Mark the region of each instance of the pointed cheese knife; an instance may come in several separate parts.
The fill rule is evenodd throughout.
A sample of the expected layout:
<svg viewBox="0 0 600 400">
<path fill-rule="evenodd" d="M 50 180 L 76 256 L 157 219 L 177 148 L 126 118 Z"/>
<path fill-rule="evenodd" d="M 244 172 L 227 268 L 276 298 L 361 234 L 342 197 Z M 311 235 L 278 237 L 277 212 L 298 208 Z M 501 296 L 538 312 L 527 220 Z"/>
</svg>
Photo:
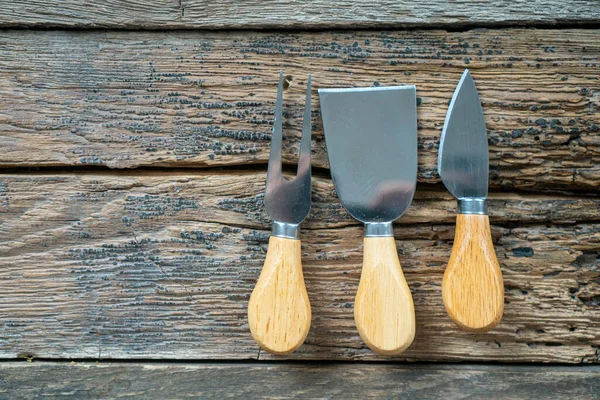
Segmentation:
<svg viewBox="0 0 600 400">
<path fill-rule="evenodd" d="M 445 307 L 450 318 L 461 328 L 469 331 L 484 332 L 490 330 L 498 324 L 502 318 L 504 301 L 504 291 L 502 275 L 493 246 L 487 209 L 489 166 L 488 142 L 483 112 L 474 81 L 468 70 L 465 70 L 450 103 L 441 137 L 438 162 L 438 170 L 444 185 L 458 200 L 458 211 L 454 244 L 448 265 L 445 272 L 442 285 L 442 294 Z"/>
</svg>

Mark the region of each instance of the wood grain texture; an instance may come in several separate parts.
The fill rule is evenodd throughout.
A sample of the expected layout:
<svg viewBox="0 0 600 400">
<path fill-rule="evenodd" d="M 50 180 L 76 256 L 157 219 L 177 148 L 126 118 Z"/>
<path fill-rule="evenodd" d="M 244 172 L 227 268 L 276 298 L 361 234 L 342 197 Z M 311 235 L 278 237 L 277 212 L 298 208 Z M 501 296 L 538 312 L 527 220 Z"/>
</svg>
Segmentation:
<svg viewBox="0 0 600 400">
<path fill-rule="evenodd" d="M 1 167 L 102 165 L 114 168 L 130 168 L 142 166 L 195 167 L 259 164 L 267 163 L 278 71 L 284 68 L 287 82 L 284 124 L 284 163 L 295 165 L 299 146 L 306 74 L 313 73 L 313 166 L 328 169 L 316 90 L 323 87 L 417 84 L 419 128 L 419 182 L 438 183 L 436 168 L 437 148 L 449 100 L 465 67 L 472 71 L 482 100 L 489 134 L 492 188 L 561 189 L 594 190 L 600 183 L 600 139 L 599 95 L 600 44 L 597 30 L 556 30 L 508 29 L 459 32 L 429 31 L 355 31 L 306 33 L 208 32 L 117 32 L 45 31 L 43 35 L 28 31 L 5 31 L 0 34 L 0 146 Z"/>
<path fill-rule="evenodd" d="M 11 399 L 54 398 L 122 398 L 169 399 L 190 397 L 214 399 L 233 398 L 262 398 L 265 394 L 265 382 L 269 382 L 269 396 L 280 399 L 297 398 L 313 399 L 418 398 L 441 400 L 476 398 L 515 400 L 534 398 L 567 398 L 575 400 L 595 398 L 600 390 L 599 366 L 517 366 L 446 364 L 425 365 L 421 364 L 406 365 L 389 363 L 377 365 L 338 363 L 291 364 L 287 363 L 203 364 L 177 363 L 144 364 L 134 363 L 82 363 L 14 362 L 0 364 L 0 375 L 4 381 L 0 388 L 0 394 Z"/>
<path fill-rule="evenodd" d="M 258 172 L 219 173 L 138 171 L 107 174 L 16 174 L 0 176 L 0 357 L 116 358 L 129 359 L 269 359 L 274 356 L 261 352 L 249 333 L 246 315 L 248 300 L 264 262 L 270 223 L 262 204 L 265 174 Z M 418 190 L 414 202 L 395 229 L 396 244 L 414 301 L 417 318 L 415 342 L 398 360 L 430 360 L 598 363 L 600 320 L 600 198 L 491 193 L 490 200 L 492 235 L 506 284 L 504 319 L 490 334 L 463 333 L 449 320 L 442 304 L 441 284 L 454 236 L 456 201 L 446 192 Z M 312 306 L 312 326 L 305 344 L 288 359 L 381 360 L 361 342 L 355 326 L 352 306 L 360 277 L 363 249 L 363 228 L 343 211 L 333 194 L 333 184 L 328 180 L 316 178 L 313 182 L 313 208 L 301 232 L 304 277 Z"/>
<path fill-rule="evenodd" d="M 442 284 L 442 294 L 445 308 L 450 318 L 460 327 L 469 331 L 475 331 L 486 332 L 495 327 L 501 320 L 504 307 L 504 288 L 501 270 L 494 249 L 488 215 L 477 215 L 457 214 L 455 237 L 452 252 L 445 272 Z"/>
<path fill-rule="evenodd" d="M 369 348 L 379 354 L 390 356 L 398 355 L 405 351 L 413 342 L 415 335 L 415 313 L 412 295 L 402 271 L 397 252 L 396 243 L 393 237 L 364 238 L 363 244 L 364 256 L 360 281 L 354 305 L 354 315 L 357 328 L 360 335 Z"/>
<path fill-rule="evenodd" d="M 264 265 L 256 285 L 250 297 L 248 305 L 248 324 L 254 338 L 262 348 L 274 354 L 283 355 L 291 353 L 301 346 L 310 330 L 311 308 L 303 277 L 301 258 L 301 241 L 297 240 L 270 236 Z"/>
<path fill-rule="evenodd" d="M 240 2 L 195 0 L 151 1 L 132 0 L 102 0 L 89 3 L 73 0 L 15 0 L 0 4 L 0 27 L 57 27 L 80 28 L 178 29 L 202 28 L 207 29 L 231 29 L 250 28 L 254 29 L 299 28 L 305 29 L 362 28 L 440 26 L 462 26 L 466 24 L 482 26 L 494 26 L 510 23 L 535 23 L 539 24 L 596 22 L 600 20 L 600 6 L 594 0 L 572 0 L 567 4 L 549 0 L 499 0 L 492 3 L 485 1 L 460 1 L 415 2 L 384 0 L 339 0 L 333 8 L 330 1 L 320 0 L 307 2 L 281 1 L 261 1 L 253 0 Z"/>
</svg>

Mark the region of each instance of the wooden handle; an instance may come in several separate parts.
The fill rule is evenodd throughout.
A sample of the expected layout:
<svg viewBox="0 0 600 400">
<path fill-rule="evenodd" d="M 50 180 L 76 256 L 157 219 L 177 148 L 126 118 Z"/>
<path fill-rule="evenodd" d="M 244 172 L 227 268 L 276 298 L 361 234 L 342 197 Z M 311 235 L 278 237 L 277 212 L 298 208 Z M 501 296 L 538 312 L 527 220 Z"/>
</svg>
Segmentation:
<svg viewBox="0 0 600 400">
<path fill-rule="evenodd" d="M 369 348 L 381 355 L 398 355 L 408 348 L 414 340 L 415 332 L 415 317 L 414 306 L 411 293 L 402 271 L 398 257 L 394 237 L 371 237 L 364 239 L 364 258 L 361 278 L 355 302 L 355 321 L 360 335 Z"/>
<path fill-rule="evenodd" d="M 498 261 L 493 246 L 488 215 L 458 214 L 457 218 L 455 239 L 449 263 L 445 272 L 442 285 L 442 297 L 449 317 L 461 328 L 468 331 L 483 332 L 490 330 L 498 324 L 502 317 L 504 305 L 504 289 L 502 276 Z"/>
<path fill-rule="evenodd" d="M 280 355 L 289 354 L 302 345 L 309 331 L 311 319 L 311 310 L 302 272 L 301 257 L 301 241 L 297 240 L 270 236 L 266 259 L 260 276 L 249 300 L 248 311 L 249 326 L 253 337 L 262 348 L 271 353 Z"/>
</svg>

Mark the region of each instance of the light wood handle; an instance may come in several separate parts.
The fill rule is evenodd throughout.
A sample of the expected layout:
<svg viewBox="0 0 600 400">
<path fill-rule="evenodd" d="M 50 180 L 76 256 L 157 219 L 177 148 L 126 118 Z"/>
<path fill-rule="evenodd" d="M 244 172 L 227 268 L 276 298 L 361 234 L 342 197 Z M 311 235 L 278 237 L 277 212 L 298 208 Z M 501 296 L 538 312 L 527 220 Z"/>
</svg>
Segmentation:
<svg viewBox="0 0 600 400">
<path fill-rule="evenodd" d="M 442 295 L 445 307 L 450 318 L 461 328 L 468 331 L 483 332 L 490 330 L 496 326 L 502 318 L 504 305 L 504 289 L 502 275 L 493 245 L 488 215 L 458 214 L 457 218 L 455 239 L 450 259 L 444 275 L 442 286 Z"/>
<path fill-rule="evenodd" d="M 414 340 L 415 332 L 415 317 L 414 306 L 411 293 L 401 268 L 397 253 L 394 237 L 371 237 L 364 239 L 364 254 L 363 267 L 359 286 L 355 302 L 355 321 L 361 337 L 368 347 L 377 353 L 383 355 L 398 355 L 408 348 Z"/>
<path fill-rule="evenodd" d="M 301 257 L 301 241 L 297 240 L 270 236 L 266 259 L 260 276 L 250 298 L 248 308 L 248 316 L 249 324 L 252 335 L 261 348 L 271 353 L 280 355 L 289 354 L 302 345 L 309 331 L 311 320 L 311 310 L 302 272 Z"/>
</svg>

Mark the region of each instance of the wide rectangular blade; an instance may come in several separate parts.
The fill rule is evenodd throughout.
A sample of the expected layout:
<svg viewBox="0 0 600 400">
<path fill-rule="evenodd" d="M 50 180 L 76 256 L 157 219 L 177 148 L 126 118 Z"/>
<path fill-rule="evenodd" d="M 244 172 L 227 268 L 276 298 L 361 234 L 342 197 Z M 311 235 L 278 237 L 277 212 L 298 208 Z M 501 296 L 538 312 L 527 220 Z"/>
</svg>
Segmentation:
<svg viewBox="0 0 600 400">
<path fill-rule="evenodd" d="M 417 165 L 417 138 L 416 93 L 414 86 L 402 86 L 398 87 L 385 87 L 342 89 L 320 89 L 319 93 L 322 117 L 331 172 L 337 193 L 343 205 L 353 217 L 363 222 L 386 222 L 395 220 L 405 212 L 412 200 L 416 185 Z"/>
<path fill-rule="evenodd" d="M 449 191 L 457 198 L 486 198 L 488 193 L 489 160 L 487 135 L 481 103 L 473 80 L 468 70 L 465 70 L 450 103 L 442 133 L 438 157 L 438 171 L 443 182 Z"/>
</svg>

